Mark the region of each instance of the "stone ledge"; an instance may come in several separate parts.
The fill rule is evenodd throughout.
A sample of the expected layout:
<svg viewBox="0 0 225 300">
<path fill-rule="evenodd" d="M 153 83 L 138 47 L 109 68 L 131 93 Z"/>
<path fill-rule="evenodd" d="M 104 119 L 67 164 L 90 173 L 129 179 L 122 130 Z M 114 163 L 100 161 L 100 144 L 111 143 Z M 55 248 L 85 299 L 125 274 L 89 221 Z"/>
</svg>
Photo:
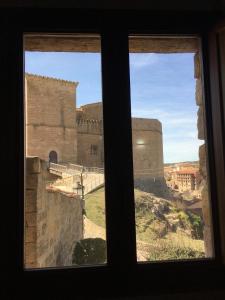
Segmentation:
<svg viewBox="0 0 225 300">
<path fill-rule="evenodd" d="M 46 35 L 27 35 L 25 38 L 25 51 L 44 51 L 48 52 L 52 51 L 57 52 L 86 52 L 101 53 L 101 47 L 100 38 L 97 36 L 71 36 L 60 35 L 56 36 Z M 157 37 L 157 38 L 149 36 L 137 36 L 135 37 L 131 37 L 129 41 L 129 49 L 131 53 L 193 53 L 198 51 L 198 38 L 176 37 L 162 37 L 164 38 Z"/>
</svg>

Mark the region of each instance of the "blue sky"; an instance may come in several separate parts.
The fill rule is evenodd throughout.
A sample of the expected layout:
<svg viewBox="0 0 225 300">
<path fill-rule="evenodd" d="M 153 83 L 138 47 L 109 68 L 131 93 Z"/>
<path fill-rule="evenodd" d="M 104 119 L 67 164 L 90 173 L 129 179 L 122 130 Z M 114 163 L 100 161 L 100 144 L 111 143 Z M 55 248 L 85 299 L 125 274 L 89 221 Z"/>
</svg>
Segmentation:
<svg viewBox="0 0 225 300">
<path fill-rule="evenodd" d="M 164 162 L 176 162 L 183 161 L 198 160 L 198 146 L 203 143 L 197 139 L 197 107 L 195 103 L 195 87 L 193 54 L 130 54 L 131 91 L 132 111 L 132 116 L 136 117 L 151 118 L 157 119 L 161 121 L 163 129 Z M 77 89 L 77 106 L 102 100 L 101 89 L 101 59 L 100 54 L 90 53 L 58 53 L 50 52 L 46 53 L 38 52 L 26 52 L 25 57 L 25 71 L 31 73 L 80 82 Z"/>
</svg>

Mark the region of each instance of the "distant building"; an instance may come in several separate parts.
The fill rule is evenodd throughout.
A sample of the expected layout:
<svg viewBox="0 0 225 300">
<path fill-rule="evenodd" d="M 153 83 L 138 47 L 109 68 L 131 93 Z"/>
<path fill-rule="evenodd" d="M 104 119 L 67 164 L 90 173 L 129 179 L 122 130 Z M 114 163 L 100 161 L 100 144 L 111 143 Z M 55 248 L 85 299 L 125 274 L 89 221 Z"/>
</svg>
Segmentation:
<svg viewBox="0 0 225 300">
<path fill-rule="evenodd" d="M 188 169 L 187 170 L 183 170 L 174 172 L 172 175 L 171 182 L 171 186 L 173 189 L 177 189 L 181 192 L 188 191 L 193 191 L 197 189 L 198 181 L 198 173 L 196 170 L 192 170 Z"/>
</svg>

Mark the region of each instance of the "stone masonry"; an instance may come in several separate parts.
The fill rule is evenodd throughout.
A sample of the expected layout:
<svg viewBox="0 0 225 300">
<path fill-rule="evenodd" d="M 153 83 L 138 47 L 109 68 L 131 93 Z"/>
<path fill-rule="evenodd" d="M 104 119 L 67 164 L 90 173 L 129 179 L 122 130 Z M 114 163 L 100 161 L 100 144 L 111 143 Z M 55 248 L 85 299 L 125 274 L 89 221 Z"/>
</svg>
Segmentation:
<svg viewBox="0 0 225 300">
<path fill-rule="evenodd" d="M 36 267 L 69 266 L 71 262 L 73 248 L 77 240 L 83 239 L 83 227 L 82 202 L 80 198 L 72 193 L 68 194 L 46 188 L 50 182 L 56 181 L 57 176 L 50 173 L 47 168 L 51 152 L 56 152 L 58 163 L 75 163 L 90 167 L 104 167 L 103 121 L 102 112 L 102 103 L 87 104 L 76 110 L 76 88 L 78 83 L 55 79 L 36 75 L 26 74 L 25 81 L 26 125 L 26 154 L 27 160 L 26 167 L 25 224 L 25 267 Z M 161 123 L 157 120 L 132 118 L 133 134 L 134 174 L 136 186 L 145 190 L 149 188 L 154 193 L 155 189 L 162 190 L 163 174 L 163 163 L 162 132 Z"/>
<path fill-rule="evenodd" d="M 26 156 L 37 156 L 46 161 L 49 161 L 51 152 L 55 152 L 57 157 L 57 162 L 68 163 L 76 163 L 90 167 L 104 167 L 103 121 L 102 112 L 102 104 L 101 102 L 84 105 L 77 109 L 76 106 L 76 88 L 78 83 L 55 79 L 36 75 L 26 74 L 26 87 L 25 91 L 26 99 Z M 133 143 L 133 147 L 135 178 L 163 178 L 163 158 L 162 129 L 161 124 L 158 120 L 139 118 L 132 118 Z"/>
<path fill-rule="evenodd" d="M 37 156 L 44 160 L 48 161 L 50 152 L 54 150 L 57 154 L 57 161 L 62 162 L 77 162 L 77 134 L 75 121 L 76 119 L 76 88 L 78 83 L 41 76 L 26 74 L 25 78 L 26 116 L 26 139 L 27 143 L 26 148 L 26 156 Z"/>
<path fill-rule="evenodd" d="M 72 253 L 76 242 L 83 238 L 83 228 L 82 201 L 79 196 L 72 194 L 67 194 L 60 192 L 51 191 L 46 188 L 49 182 L 56 180 L 57 176 L 49 173 L 47 169 L 47 165 L 45 161 L 41 160 L 37 157 L 28 157 L 26 160 L 26 179 L 25 202 L 25 246 L 24 250 L 25 264 L 26 268 L 56 267 L 59 266 L 68 266 L 72 264 Z"/>
<path fill-rule="evenodd" d="M 135 187 L 145 191 L 154 193 L 159 196 L 167 196 L 168 190 L 164 178 L 163 148 L 162 137 L 162 127 L 160 121 L 154 119 L 136 118 L 132 118 L 132 129 L 133 151 L 134 179 Z M 103 126 L 102 103 L 100 102 L 84 105 L 77 109 L 77 134 L 78 140 L 77 144 L 78 148 L 78 164 L 96 167 L 104 167 L 103 144 Z"/>
<path fill-rule="evenodd" d="M 100 167 L 100 168 L 104 167 L 104 150 L 103 135 L 102 106 L 101 102 L 95 103 L 85 105 L 77 109 L 77 121 L 76 119 L 77 127 L 77 142 L 78 164 L 93 167 Z"/>
</svg>

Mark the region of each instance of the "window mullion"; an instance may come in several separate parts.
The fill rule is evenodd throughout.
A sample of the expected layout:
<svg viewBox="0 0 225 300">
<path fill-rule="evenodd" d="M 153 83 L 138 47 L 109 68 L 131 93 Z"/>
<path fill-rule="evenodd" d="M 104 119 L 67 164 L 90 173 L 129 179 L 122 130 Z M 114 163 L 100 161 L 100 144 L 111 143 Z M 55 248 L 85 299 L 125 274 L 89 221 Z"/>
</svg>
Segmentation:
<svg viewBox="0 0 225 300">
<path fill-rule="evenodd" d="M 103 91 L 104 138 L 105 152 L 105 166 L 106 214 L 107 235 L 108 253 L 108 261 L 109 265 L 126 267 L 132 265 L 136 260 L 135 224 L 134 201 L 132 147 L 131 119 L 130 106 L 130 93 L 128 47 L 128 37 L 126 32 L 107 31 L 102 34 L 102 69 Z"/>
</svg>

